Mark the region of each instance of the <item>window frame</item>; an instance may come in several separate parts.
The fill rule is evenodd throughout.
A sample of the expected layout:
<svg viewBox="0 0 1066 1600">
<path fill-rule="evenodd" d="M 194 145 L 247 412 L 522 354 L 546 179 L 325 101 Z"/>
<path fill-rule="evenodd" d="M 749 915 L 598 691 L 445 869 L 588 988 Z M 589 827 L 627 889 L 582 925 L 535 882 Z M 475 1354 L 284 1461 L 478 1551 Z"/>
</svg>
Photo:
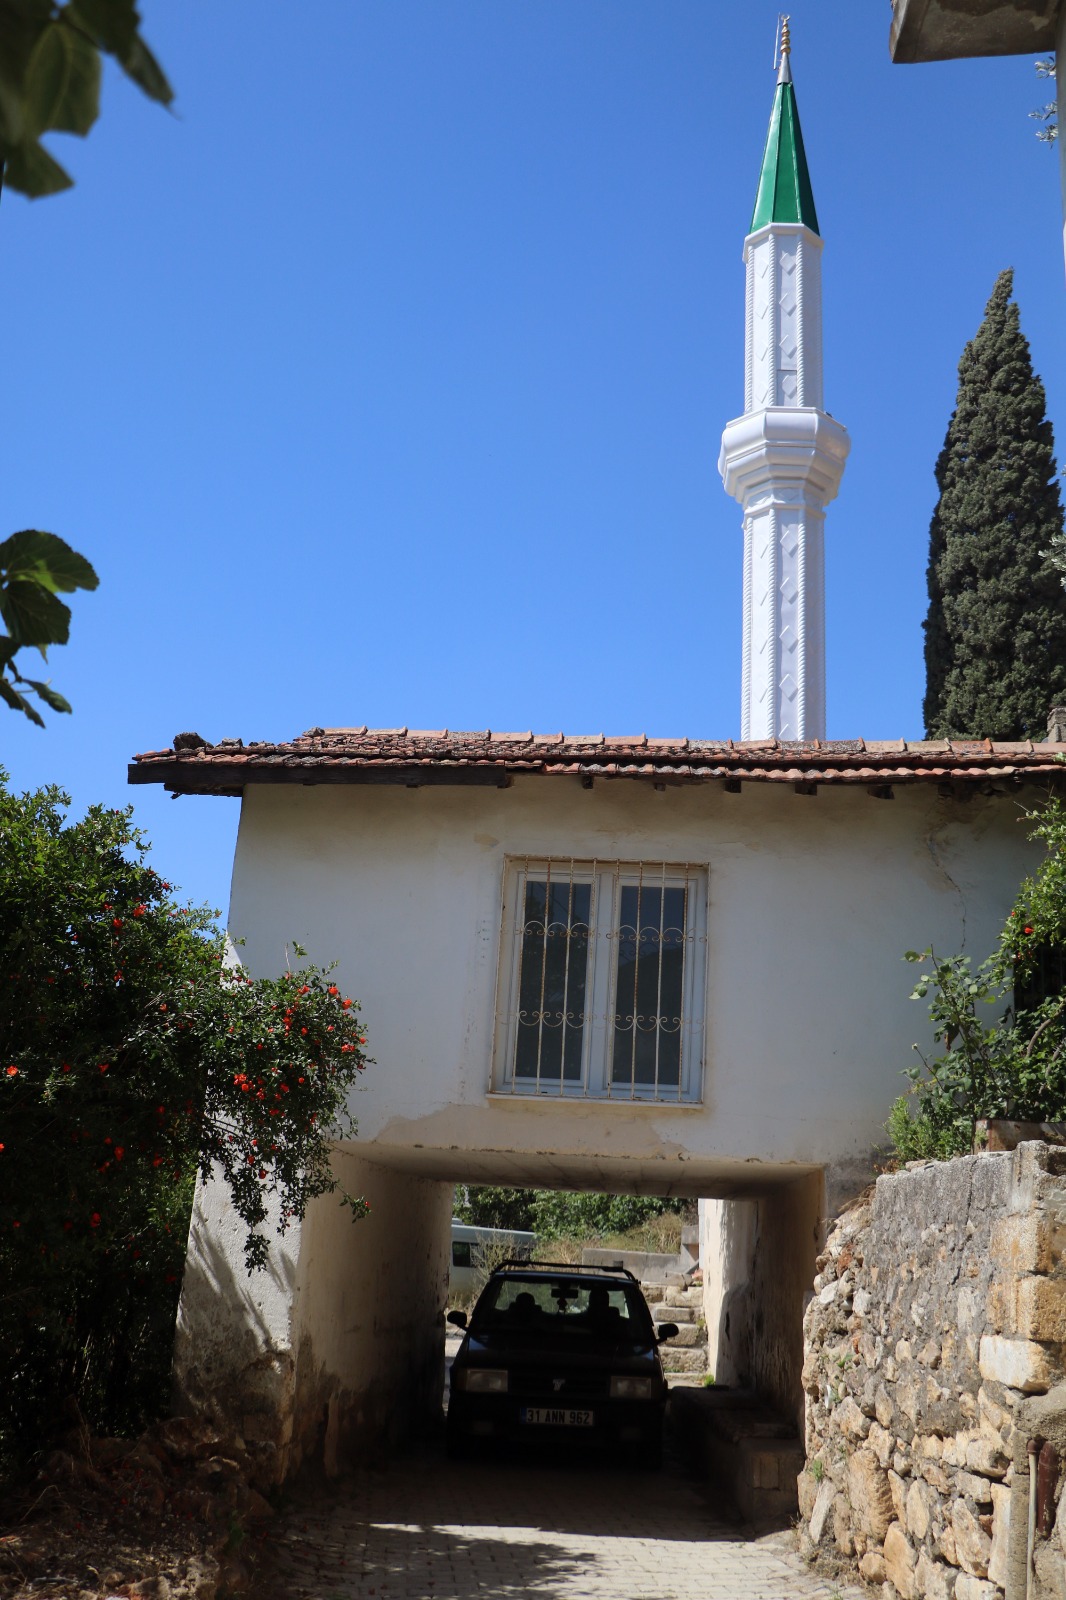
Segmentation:
<svg viewBox="0 0 1066 1600">
<path fill-rule="evenodd" d="M 514 855 L 505 858 L 501 909 L 499 953 L 490 1093 L 519 1098 L 680 1105 L 701 1104 L 706 1046 L 706 1001 L 709 985 L 709 870 L 707 864 Z M 622 889 L 635 886 L 653 889 L 684 887 L 686 891 L 678 1083 L 614 1081 L 613 1070 Z M 583 1015 L 579 1078 L 566 1081 L 561 1057 L 559 1076 L 546 1077 L 516 1074 L 526 884 L 530 881 L 560 881 L 591 884 L 586 983 L 586 1009 Z"/>
</svg>

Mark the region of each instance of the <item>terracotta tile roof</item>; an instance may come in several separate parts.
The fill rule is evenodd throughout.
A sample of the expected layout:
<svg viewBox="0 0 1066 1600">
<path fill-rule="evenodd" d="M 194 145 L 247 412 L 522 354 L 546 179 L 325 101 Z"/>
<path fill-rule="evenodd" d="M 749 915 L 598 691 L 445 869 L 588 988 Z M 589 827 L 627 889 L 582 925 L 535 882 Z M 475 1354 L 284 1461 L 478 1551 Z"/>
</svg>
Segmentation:
<svg viewBox="0 0 1066 1600">
<path fill-rule="evenodd" d="M 158 782 L 177 793 L 238 794 L 249 783 L 268 782 L 508 785 L 515 775 L 574 776 L 584 780 L 631 778 L 662 782 L 768 782 L 801 786 L 851 784 L 886 790 L 893 785 L 917 782 L 987 784 L 1061 780 L 1066 773 L 1066 744 L 976 741 L 882 741 L 744 742 L 616 736 L 362 728 L 313 728 L 289 742 L 198 741 L 191 735 L 177 736 L 178 747 L 136 755 L 128 770 L 131 784 Z"/>
</svg>

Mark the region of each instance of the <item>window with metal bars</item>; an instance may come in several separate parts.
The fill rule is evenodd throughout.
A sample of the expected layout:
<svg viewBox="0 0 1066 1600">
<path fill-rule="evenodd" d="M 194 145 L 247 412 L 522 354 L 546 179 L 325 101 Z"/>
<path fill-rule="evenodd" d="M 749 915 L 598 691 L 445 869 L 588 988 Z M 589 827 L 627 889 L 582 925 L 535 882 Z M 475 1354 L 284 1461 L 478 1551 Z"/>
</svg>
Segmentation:
<svg viewBox="0 0 1066 1600">
<path fill-rule="evenodd" d="M 701 866 L 524 858 L 508 863 L 504 896 L 494 1089 L 519 1094 L 690 1101 L 701 1097 L 706 946 L 706 871 Z"/>
</svg>

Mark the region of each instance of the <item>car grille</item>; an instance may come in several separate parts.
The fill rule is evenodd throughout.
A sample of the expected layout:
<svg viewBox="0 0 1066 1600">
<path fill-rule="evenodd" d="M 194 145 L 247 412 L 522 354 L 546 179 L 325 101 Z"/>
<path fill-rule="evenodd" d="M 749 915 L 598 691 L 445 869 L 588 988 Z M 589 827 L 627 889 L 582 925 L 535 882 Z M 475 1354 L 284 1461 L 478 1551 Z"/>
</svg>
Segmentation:
<svg viewBox="0 0 1066 1600">
<path fill-rule="evenodd" d="M 509 1389 L 511 1393 L 524 1399 L 540 1399 L 557 1404 L 590 1401 L 607 1398 L 609 1393 L 609 1374 L 594 1372 L 568 1372 L 563 1368 L 511 1368 Z"/>
</svg>

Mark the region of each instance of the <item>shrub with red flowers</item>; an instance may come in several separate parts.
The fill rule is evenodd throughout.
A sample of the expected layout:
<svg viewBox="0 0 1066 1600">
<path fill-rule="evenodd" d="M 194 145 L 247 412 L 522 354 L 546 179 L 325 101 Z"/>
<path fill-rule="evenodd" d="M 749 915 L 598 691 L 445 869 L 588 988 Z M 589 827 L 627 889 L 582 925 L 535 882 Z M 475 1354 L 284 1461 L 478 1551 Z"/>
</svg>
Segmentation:
<svg viewBox="0 0 1066 1600">
<path fill-rule="evenodd" d="M 931 949 L 907 953 L 905 959 L 923 966 L 911 998 L 928 999 L 934 1039 L 944 1047 L 940 1055 L 909 1068 L 912 1089 L 893 1104 L 887 1128 L 901 1159 L 947 1158 L 973 1149 L 979 1120 L 1007 1118 L 1039 1122 L 1066 1121 L 1066 804 L 1053 797 L 1041 808 L 1024 814 L 1033 838 L 1044 844 L 1045 856 L 1035 873 L 1023 881 L 994 953 L 976 967 L 967 955 L 939 956 Z"/>
<path fill-rule="evenodd" d="M 67 797 L 54 788 L 19 797 L 0 786 L 0 1333 L 6 1354 L 0 1432 L 10 1458 L 55 1429 L 75 1399 L 91 1426 L 112 1431 L 138 1427 L 165 1403 L 174 1320 L 197 1170 L 222 1175 L 245 1233 L 245 1263 L 254 1271 L 266 1259 L 268 1217 L 283 1230 L 318 1196 L 337 1189 L 330 1168 L 330 1138 L 354 1128 L 347 1110 L 349 1092 L 368 1060 L 357 1005 L 341 993 L 328 972 L 309 965 L 273 979 L 252 979 L 230 959 L 209 911 L 180 905 L 146 859 L 146 845 L 127 812 L 92 808 L 81 822 L 66 822 Z M 357 1218 L 363 1202 L 336 1191 Z"/>
</svg>

